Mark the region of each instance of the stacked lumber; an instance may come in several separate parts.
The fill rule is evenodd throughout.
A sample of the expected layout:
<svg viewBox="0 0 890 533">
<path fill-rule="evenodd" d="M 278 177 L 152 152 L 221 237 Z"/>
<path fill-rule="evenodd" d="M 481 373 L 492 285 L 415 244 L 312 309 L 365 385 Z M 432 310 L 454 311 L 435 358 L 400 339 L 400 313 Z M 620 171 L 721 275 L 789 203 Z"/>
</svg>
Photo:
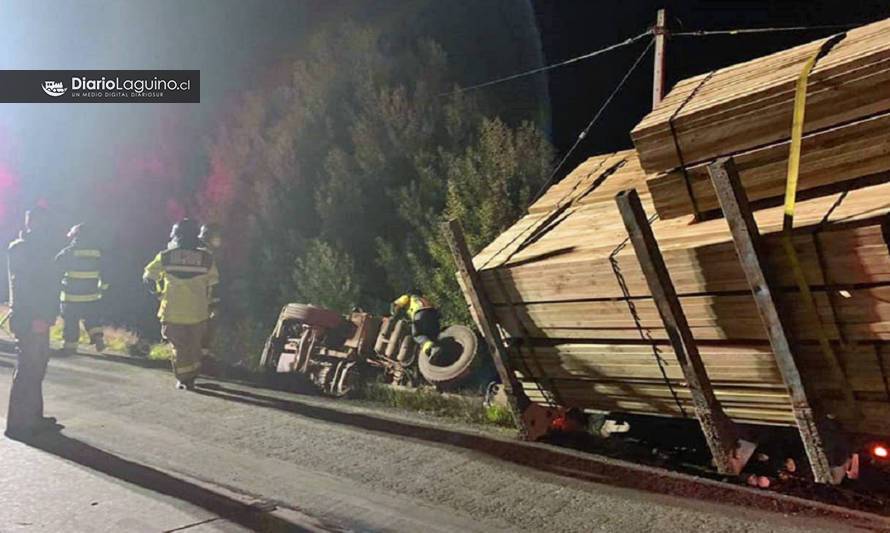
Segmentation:
<svg viewBox="0 0 890 533">
<path fill-rule="evenodd" d="M 473 258 L 487 298 L 492 302 L 498 324 L 509 337 L 521 340 L 511 354 L 519 379 L 530 399 L 538 403 L 580 407 L 594 411 L 617 411 L 668 416 L 693 416 L 691 395 L 671 347 L 614 200 L 616 193 L 635 187 L 648 214 L 654 213 L 653 196 L 646 187 L 647 176 L 633 150 L 591 157 L 542 196 L 524 217 Z M 816 320 L 803 306 L 779 239 L 782 226 L 782 207 L 762 209 L 754 214 L 764 238 L 767 260 L 775 277 L 780 305 L 790 321 L 796 358 L 807 371 L 805 377 L 830 405 L 841 404 L 841 389 L 849 385 L 867 416 L 847 422 L 862 431 L 890 433 L 890 257 L 881 222 L 890 210 L 890 183 L 876 183 L 853 190 L 807 199 L 799 203 L 794 242 L 829 337 L 833 339 L 848 383 L 840 383 L 833 377 L 815 340 Z M 718 397 L 730 417 L 739 422 L 793 425 L 789 399 L 739 262 L 726 221 L 720 218 L 691 224 L 686 219 L 656 220 L 651 224 Z"/>
<path fill-rule="evenodd" d="M 692 214 L 704 214 L 719 208 L 704 165 L 722 155 L 734 155 L 749 199 L 754 201 L 780 197 L 784 191 L 795 84 L 805 62 L 828 40 L 821 40 L 682 81 L 667 96 L 631 133 L 644 171 L 655 174 L 648 182 L 655 208 L 662 220 Z M 890 171 L 890 48 L 890 19 L 851 30 L 817 63 L 809 78 L 799 188 L 808 190 Z"/>
</svg>

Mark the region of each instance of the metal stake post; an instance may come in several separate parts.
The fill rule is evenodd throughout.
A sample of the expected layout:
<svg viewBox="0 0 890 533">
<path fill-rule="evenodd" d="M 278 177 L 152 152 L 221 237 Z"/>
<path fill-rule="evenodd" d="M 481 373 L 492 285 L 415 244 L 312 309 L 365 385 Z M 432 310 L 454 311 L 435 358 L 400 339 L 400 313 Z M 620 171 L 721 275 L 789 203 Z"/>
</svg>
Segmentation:
<svg viewBox="0 0 890 533">
<path fill-rule="evenodd" d="M 636 190 L 630 189 L 617 194 L 616 201 L 630 239 L 669 338 L 692 395 L 695 411 L 718 471 L 727 474 L 739 474 L 755 448 L 751 443 L 745 443 L 740 449 L 737 429 L 734 424 L 725 414 L 715 395 L 672 281 Z"/>
<path fill-rule="evenodd" d="M 528 435 L 528 430 L 523 415 L 531 402 L 525 394 L 512 366 L 504 343 L 496 324 L 490 303 L 486 297 L 478 274 L 472 262 L 472 257 L 467 246 L 460 223 L 456 220 L 452 220 L 442 225 L 451 250 L 453 258 L 458 269 L 460 284 L 472 313 L 487 343 L 502 383 L 521 436 Z"/>
<path fill-rule="evenodd" d="M 810 402 L 807 390 L 792 352 L 787 331 L 783 323 L 764 270 L 765 261 L 761 251 L 760 234 L 732 158 L 721 158 L 709 165 L 708 170 L 724 215 L 729 225 L 740 262 L 753 295 L 760 315 L 766 329 L 772 349 L 784 382 L 790 393 L 793 413 L 816 481 L 820 483 L 836 483 L 824 444 L 824 435 Z"/>
</svg>

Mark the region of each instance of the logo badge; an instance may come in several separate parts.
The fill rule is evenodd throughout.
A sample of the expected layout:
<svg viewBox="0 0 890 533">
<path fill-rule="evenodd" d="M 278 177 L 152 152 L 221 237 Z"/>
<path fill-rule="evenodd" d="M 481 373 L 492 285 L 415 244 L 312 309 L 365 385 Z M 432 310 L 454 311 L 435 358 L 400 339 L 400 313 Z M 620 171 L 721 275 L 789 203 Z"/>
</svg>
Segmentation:
<svg viewBox="0 0 890 533">
<path fill-rule="evenodd" d="M 42 85 L 44 92 L 48 95 L 52 97 L 58 97 L 63 95 L 67 90 L 63 83 L 64 82 L 48 81 L 44 81 Z"/>
</svg>

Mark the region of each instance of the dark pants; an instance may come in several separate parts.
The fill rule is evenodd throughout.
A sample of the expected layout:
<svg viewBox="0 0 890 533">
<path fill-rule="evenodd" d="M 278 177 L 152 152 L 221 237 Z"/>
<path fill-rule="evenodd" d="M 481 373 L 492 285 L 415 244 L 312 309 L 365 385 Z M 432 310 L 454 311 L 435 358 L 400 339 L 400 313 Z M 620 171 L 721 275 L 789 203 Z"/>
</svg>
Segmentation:
<svg viewBox="0 0 890 533">
<path fill-rule="evenodd" d="M 90 337 L 91 344 L 96 344 L 100 341 L 104 341 L 104 335 L 102 327 L 98 319 L 98 309 L 100 302 L 97 301 L 93 302 L 70 302 L 61 304 L 61 312 L 64 323 L 63 334 L 64 344 L 66 349 L 76 349 L 80 335 L 80 324 L 82 320 L 87 331 Z"/>
<path fill-rule="evenodd" d="M 438 309 L 422 309 L 414 314 L 412 325 L 412 335 L 415 341 L 418 345 L 423 346 L 425 342 L 432 341 L 435 343 L 438 339 L 440 331 L 440 315 Z"/>
<path fill-rule="evenodd" d="M 15 331 L 18 355 L 10 393 L 7 418 L 7 431 L 27 430 L 43 417 L 43 407 L 42 382 L 45 376 L 50 353 L 49 332 L 35 333 L 28 327 L 22 327 Z"/>
</svg>

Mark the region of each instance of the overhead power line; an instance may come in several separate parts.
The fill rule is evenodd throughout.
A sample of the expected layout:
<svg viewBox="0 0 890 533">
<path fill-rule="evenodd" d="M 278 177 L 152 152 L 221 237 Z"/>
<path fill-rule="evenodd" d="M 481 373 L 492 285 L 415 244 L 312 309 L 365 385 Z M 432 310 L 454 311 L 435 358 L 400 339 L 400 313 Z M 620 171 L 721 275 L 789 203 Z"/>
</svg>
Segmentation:
<svg viewBox="0 0 890 533">
<path fill-rule="evenodd" d="M 632 74 L 652 47 L 655 41 L 651 39 L 648 45 L 636 60 L 609 96 L 603 103 L 597 111 L 591 120 L 580 133 L 574 143 L 559 162 L 552 172 L 548 179 L 531 201 L 531 204 L 538 199 L 553 182 L 559 171 L 579 145 L 586 137 L 592 127 L 599 119 Z"/>
<path fill-rule="evenodd" d="M 458 94 L 483 88 L 547 71 L 592 58 L 605 53 L 630 45 L 651 34 L 652 30 L 648 30 L 632 38 L 629 38 L 624 41 L 608 46 L 604 48 L 556 63 L 495 79 L 485 82 L 442 93 L 438 96 L 446 96 L 454 94 Z"/>
<path fill-rule="evenodd" d="M 728 29 L 722 30 L 703 30 L 679 32 L 672 32 L 669 34 L 673 37 L 697 36 L 728 35 L 750 34 L 778 32 L 792 32 L 809 31 L 850 29 L 859 26 L 858 24 L 847 24 L 845 25 L 830 25 L 808 26 L 779 27 L 757 28 Z"/>
<path fill-rule="evenodd" d="M 566 153 L 551 173 L 548 179 L 529 203 L 534 203 L 546 190 L 553 182 L 559 171 L 586 136 L 589 131 L 598 120 L 617 94 L 622 88 L 631 75 L 636 69 L 648 52 L 654 46 L 654 39 L 652 39 L 640 55 L 635 61 L 609 96 L 599 108 L 591 120 L 581 132 L 573 145 Z M 519 239 L 525 237 L 528 231 L 535 226 L 531 226 L 515 236 L 488 259 L 479 269 L 483 269 L 505 250 Z M 556 204 L 559 204 L 569 196 L 567 195 Z"/>
</svg>

